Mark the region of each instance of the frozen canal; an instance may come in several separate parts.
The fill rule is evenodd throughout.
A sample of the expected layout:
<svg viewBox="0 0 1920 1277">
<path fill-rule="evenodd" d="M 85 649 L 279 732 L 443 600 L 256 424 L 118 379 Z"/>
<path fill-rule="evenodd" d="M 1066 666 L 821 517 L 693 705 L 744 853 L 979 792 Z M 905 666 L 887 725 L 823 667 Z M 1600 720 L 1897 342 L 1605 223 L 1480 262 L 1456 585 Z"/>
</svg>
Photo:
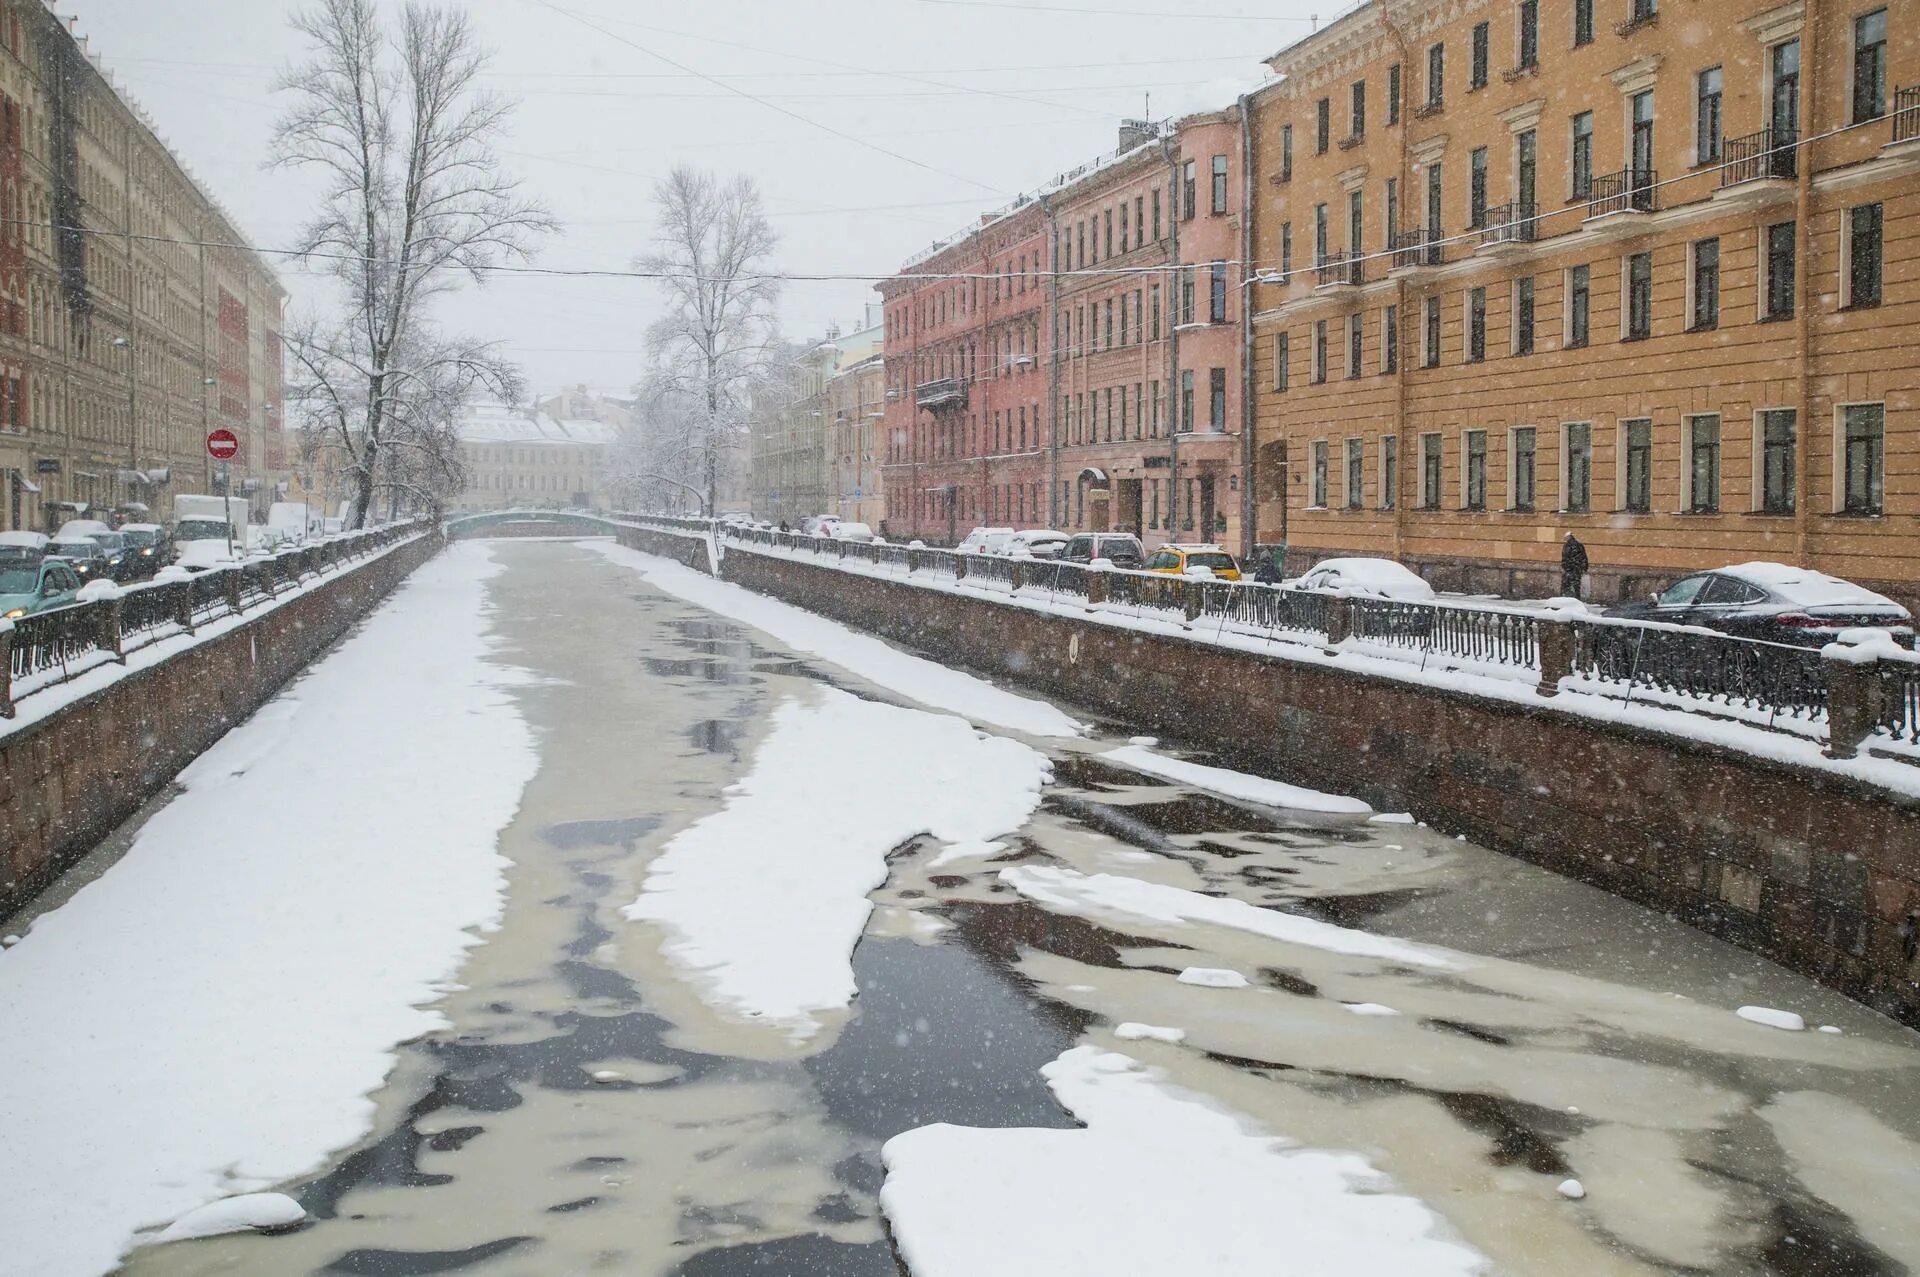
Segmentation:
<svg viewBox="0 0 1920 1277">
<path fill-rule="evenodd" d="M 998 690 L 605 543 L 459 545 L 274 706 L 249 738 L 84 870 L 99 881 L 36 920 L 0 963 L 0 1272 L 92 1273 L 199 1201 L 275 1188 L 305 1208 L 304 1227 L 141 1245 L 122 1262 L 127 1274 L 1174 1274 L 1875 1274 L 1920 1271 L 1920 1039 L 1833 994 L 1649 912 L 1361 805 L 1214 770 L 1198 741 L 1133 742 L 1136 729 Z M 374 781 L 326 772 L 324 801 L 298 800 L 277 765 L 321 768 L 367 741 Z M 195 868 L 235 888 L 209 908 L 131 885 Z M 214 827 L 244 829 L 227 862 L 193 836 Z M 468 702 L 424 726 L 413 699 L 430 693 Z M 1798 1032 L 1736 1014 L 1746 1006 L 1802 1016 Z M 407 818 L 383 811 L 395 774 L 411 789 Z M 332 719 L 308 713 L 319 692 L 340 698 Z"/>
</svg>

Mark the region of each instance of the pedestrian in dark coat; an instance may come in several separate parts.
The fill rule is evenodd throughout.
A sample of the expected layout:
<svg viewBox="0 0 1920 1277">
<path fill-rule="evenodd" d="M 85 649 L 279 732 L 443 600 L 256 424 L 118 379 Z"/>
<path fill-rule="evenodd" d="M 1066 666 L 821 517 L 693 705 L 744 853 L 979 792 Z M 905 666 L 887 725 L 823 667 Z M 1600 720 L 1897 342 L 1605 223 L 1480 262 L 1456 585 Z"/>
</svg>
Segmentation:
<svg viewBox="0 0 1920 1277">
<path fill-rule="evenodd" d="M 1578 599 L 1583 597 L 1582 584 L 1590 565 L 1586 549 L 1570 530 L 1564 537 L 1561 561 L 1561 595 Z"/>
<path fill-rule="evenodd" d="M 1276 556 L 1269 552 L 1261 556 L 1255 575 L 1255 582 L 1266 585 L 1279 585 L 1283 578 Z"/>
</svg>

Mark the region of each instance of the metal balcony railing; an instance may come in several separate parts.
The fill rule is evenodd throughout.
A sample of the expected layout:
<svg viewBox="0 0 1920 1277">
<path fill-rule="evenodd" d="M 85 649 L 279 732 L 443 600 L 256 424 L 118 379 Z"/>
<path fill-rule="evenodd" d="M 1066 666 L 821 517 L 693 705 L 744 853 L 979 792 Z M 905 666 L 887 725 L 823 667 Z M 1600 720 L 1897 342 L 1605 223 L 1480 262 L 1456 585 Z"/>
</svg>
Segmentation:
<svg viewBox="0 0 1920 1277">
<path fill-rule="evenodd" d="M 1532 243 L 1536 238 L 1538 223 L 1537 206 L 1531 202 L 1516 201 L 1490 208 L 1487 212 L 1481 235 L 1482 247 Z"/>
<path fill-rule="evenodd" d="M 926 409 L 935 409 L 963 405 L 967 398 L 966 388 L 958 378 L 943 378 L 915 386 L 915 400 L 918 407 Z"/>
<path fill-rule="evenodd" d="M 1440 265 L 1443 260 L 1443 246 L 1439 234 L 1424 228 L 1391 232 L 1389 246 L 1393 253 L 1392 268 L 1397 270 Z"/>
<path fill-rule="evenodd" d="M 1330 254 L 1316 266 L 1316 286 L 1343 285 L 1357 285 L 1363 282 L 1363 254 L 1356 252 Z"/>
<path fill-rule="evenodd" d="M 1587 215 L 1589 219 L 1622 212 L 1652 212 L 1656 208 L 1657 170 L 1629 168 L 1594 178 Z"/>
<path fill-rule="evenodd" d="M 1896 89 L 1892 101 L 1892 141 L 1899 142 L 1914 140 L 1920 137 L 1920 85 Z"/>
<path fill-rule="evenodd" d="M 1722 189 L 1761 179 L 1793 179 L 1797 173 L 1797 133 L 1769 128 L 1740 138 L 1728 139 L 1723 146 L 1724 165 L 1721 177 Z"/>
</svg>

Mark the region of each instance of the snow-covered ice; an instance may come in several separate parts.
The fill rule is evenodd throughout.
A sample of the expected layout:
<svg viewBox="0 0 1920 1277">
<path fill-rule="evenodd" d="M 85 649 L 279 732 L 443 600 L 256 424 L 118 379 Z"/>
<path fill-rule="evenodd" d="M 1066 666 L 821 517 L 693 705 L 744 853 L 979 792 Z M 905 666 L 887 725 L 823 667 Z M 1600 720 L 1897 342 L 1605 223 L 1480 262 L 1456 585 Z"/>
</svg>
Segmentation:
<svg viewBox="0 0 1920 1277">
<path fill-rule="evenodd" d="M 1414 818 L 1410 813 L 1380 813 L 1369 817 L 1369 823 L 1386 824 L 1399 824 L 1410 825 L 1415 823 Z"/>
<path fill-rule="evenodd" d="M 1769 1027 L 1790 1031 L 1803 1031 L 1806 1026 L 1803 1018 L 1798 1013 L 1762 1006 L 1749 1005 L 1738 1008 L 1735 1013 L 1740 1018 Z"/>
<path fill-rule="evenodd" d="M 709 1002 L 729 1013 L 782 1027 L 794 1042 L 812 1037 L 820 1028 L 819 1013 L 844 1010 L 856 995 L 850 956 L 873 908 L 867 894 L 886 881 L 888 851 L 921 834 L 972 848 L 1020 828 L 1037 805 L 1048 768 L 1046 757 L 1019 741 L 981 734 L 960 718 L 866 701 L 837 689 L 821 687 L 816 701 L 781 703 L 745 777 L 729 789 L 726 806 L 675 836 L 652 865 L 639 898 L 625 909 L 626 917 L 658 923 L 666 932 L 665 952 Z"/>
<path fill-rule="evenodd" d="M 292 1197 L 276 1192 L 262 1192 L 229 1197 L 191 1211 L 176 1220 L 154 1238 L 155 1242 L 170 1242 L 243 1231 L 288 1228 L 306 1219 L 306 1211 Z"/>
<path fill-rule="evenodd" d="M 95 1274 L 110 1268 L 137 1235 L 223 1197 L 269 1187 L 310 1170 L 366 1132 L 396 1044 L 441 1026 L 443 1017 L 426 1007 L 457 972 L 464 952 L 500 913 L 503 862 L 495 846 L 538 762 L 531 736 L 503 687 L 512 675 L 489 662 L 482 607 L 493 563 L 485 547 L 457 545 L 419 570 L 343 644 L 180 774 L 181 794 L 151 816 L 121 860 L 0 955 L 0 1136 L 9 1186 L 0 1196 L 0 1231 L 9 1275 Z"/>
<path fill-rule="evenodd" d="M 1187 1035 L 1184 1029 L 1173 1027 L 1158 1026 L 1128 1021 L 1116 1025 L 1113 1031 L 1115 1037 L 1124 1040 L 1153 1040 L 1176 1044 L 1184 1041 Z"/>
<path fill-rule="evenodd" d="M 1178 983 L 1211 988 L 1244 988 L 1250 985 L 1245 975 L 1235 970 L 1218 968 L 1188 967 L 1181 971 L 1176 978 Z"/>
<path fill-rule="evenodd" d="M 1072 870 L 1036 865 L 1017 865 L 1002 870 L 998 878 L 1021 894 L 1046 907 L 1102 917 L 1145 918 L 1164 923 L 1207 923 L 1255 933 L 1284 942 L 1352 955 L 1433 968 L 1458 968 L 1462 962 L 1444 951 L 1394 938 L 1344 927 L 1227 898 L 1212 897 L 1184 889 L 1111 874 L 1084 875 Z"/>
<path fill-rule="evenodd" d="M 1121 1054 L 1080 1045 L 1041 1069 L 1056 1097 L 1085 1129 L 978 1129 L 939 1124 L 902 1132 L 882 1147 L 887 1174 L 880 1200 L 898 1247 L 915 1277 L 1059 1277 L 1066 1273 L 1104 1277 L 1272 1277 L 1327 1277 L 1378 1274 L 1460 1277 L 1485 1271 L 1484 1257 L 1448 1235 L 1442 1220 L 1421 1201 L 1398 1191 L 1359 1154 L 1302 1149 Z"/>
<path fill-rule="evenodd" d="M 1586 1196 L 1586 1189 L 1580 1180 L 1573 1178 L 1566 1178 L 1556 1186 L 1556 1191 L 1562 1196 L 1571 1200 L 1580 1200 Z"/>
<path fill-rule="evenodd" d="M 881 640 L 782 601 L 703 574 L 675 562 L 608 542 L 583 543 L 617 564 L 639 572 L 652 585 L 683 600 L 761 630 L 791 648 L 820 657 L 915 701 L 974 720 L 1038 736 L 1067 737 L 1078 735 L 1083 726 L 1047 702 L 1011 693 L 979 678 L 896 649 Z"/>
<path fill-rule="evenodd" d="M 1329 794 L 1237 771 L 1200 764 L 1159 754 L 1137 743 L 1107 751 L 1101 757 L 1119 766 L 1143 772 L 1231 798 L 1273 807 L 1326 813 L 1365 814 L 1372 810 L 1368 804 L 1355 798 Z"/>
<path fill-rule="evenodd" d="M 1389 1017 L 1398 1016 L 1402 1013 L 1389 1006 L 1372 1002 L 1344 1003 L 1344 1008 L 1352 1014 L 1367 1017 Z"/>
</svg>

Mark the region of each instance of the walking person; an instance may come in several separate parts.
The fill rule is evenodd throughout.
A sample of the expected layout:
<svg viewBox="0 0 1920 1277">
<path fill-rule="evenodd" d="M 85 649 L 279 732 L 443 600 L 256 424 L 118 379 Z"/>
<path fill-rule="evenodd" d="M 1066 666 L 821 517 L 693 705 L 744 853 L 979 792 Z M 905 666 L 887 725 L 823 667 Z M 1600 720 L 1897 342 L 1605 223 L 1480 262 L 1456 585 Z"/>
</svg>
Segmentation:
<svg viewBox="0 0 1920 1277">
<path fill-rule="evenodd" d="M 1275 551 L 1269 550 L 1260 555 L 1260 562 L 1256 570 L 1254 579 L 1258 583 L 1265 585 L 1279 585 L 1283 579 Z"/>
<path fill-rule="evenodd" d="M 1590 566 L 1588 554 L 1585 548 L 1572 531 L 1568 531 L 1564 538 L 1561 559 L 1561 596 L 1583 600 L 1583 583 Z"/>
</svg>

